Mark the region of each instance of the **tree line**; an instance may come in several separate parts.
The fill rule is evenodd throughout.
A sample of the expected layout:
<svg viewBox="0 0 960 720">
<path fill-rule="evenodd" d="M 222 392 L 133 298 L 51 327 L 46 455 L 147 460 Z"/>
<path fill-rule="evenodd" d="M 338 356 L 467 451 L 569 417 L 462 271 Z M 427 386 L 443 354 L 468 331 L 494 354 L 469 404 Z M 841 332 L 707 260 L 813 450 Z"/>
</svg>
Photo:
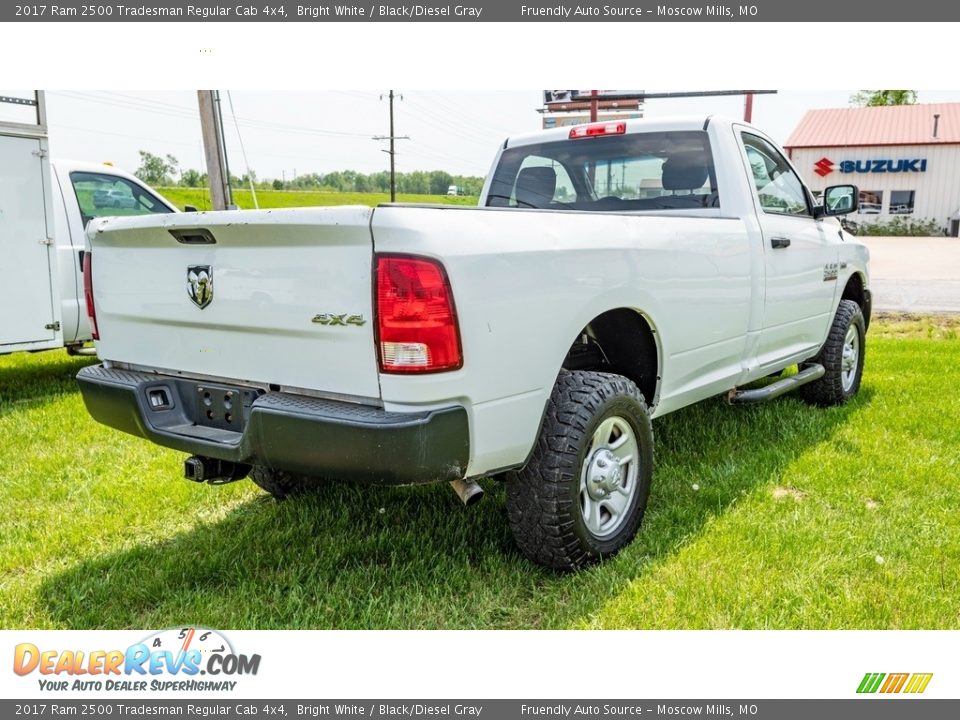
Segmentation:
<svg viewBox="0 0 960 720">
<path fill-rule="evenodd" d="M 311 190 L 345 192 L 390 192 L 390 177 L 387 171 L 366 174 L 351 170 L 343 170 L 326 173 L 308 173 L 289 179 L 259 180 L 254 170 L 241 176 L 231 175 L 231 184 L 236 188 L 248 188 L 251 180 L 257 190 Z M 208 183 L 207 174 L 194 169 L 181 169 L 177 158 L 169 154 L 161 156 L 140 150 L 140 164 L 134 174 L 146 184 L 156 187 L 205 187 Z M 396 188 L 398 193 L 444 195 L 452 185 L 457 186 L 464 195 L 479 196 L 484 181 L 483 177 L 456 175 L 440 170 L 396 173 Z"/>
</svg>

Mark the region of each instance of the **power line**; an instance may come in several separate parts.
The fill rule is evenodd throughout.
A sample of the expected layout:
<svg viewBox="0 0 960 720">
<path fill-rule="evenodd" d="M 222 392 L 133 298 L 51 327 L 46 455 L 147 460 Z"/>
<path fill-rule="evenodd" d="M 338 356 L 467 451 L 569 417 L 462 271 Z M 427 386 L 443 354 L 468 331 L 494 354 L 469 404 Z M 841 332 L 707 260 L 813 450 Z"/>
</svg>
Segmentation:
<svg viewBox="0 0 960 720">
<path fill-rule="evenodd" d="M 432 105 L 436 105 L 440 109 L 452 114 L 457 117 L 456 124 L 461 124 L 466 128 L 478 132 L 486 138 L 499 136 L 510 133 L 516 128 L 501 127 L 479 120 L 471 111 L 469 106 L 480 107 L 474 103 L 464 102 L 459 105 L 455 105 L 442 98 L 435 92 L 423 93 L 424 98 L 429 98 Z"/>
<path fill-rule="evenodd" d="M 219 135 L 222 155 L 224 167 L 228 202 L 227 209 L 233 209 L 233 194 L 231 174 L 229 166 L 224 124 L 223 119 L 222 105 L 219 90 L 214 90 L 213 93 L 214 104 L 216 112 L 216 125 Z"/>
<path fill-rule="evenodd" d="M 188 147 L 196 147 L 196 143 L 189 143 L 158 138 L 120 133 L 110 131 L 93 129 L 74 126 L 56 122 L 50 124 L 51 129 L 61 128 L 70 130 L 119 137 L 130 139 L 141 140 Z"/>
<path fill-rule="evenodd" d="M 194 119 L 198 117 L 198 113 L 187 113 L 183 111 L 175 111 L 170 109 L 150 108 L 140 105 L 118 100 L 76 92 L 58 92 L 57 94 L 71 99 L 94 103 L 100 105 L 107 105 L 120 108 L 143 110 L 168 117 L 175 117 L 183 119 Z"/>
<path fill-rule="evenodd" d="M 247 176 L 255 209 L 259 209 L 259 206 L 254 185 L 249 163 L 237 120 L 230 91 L 228 89 L 227 95 L 230 108 L 235 124 L 237 135 L 247 172 Z"/>
<path fill-rule="evenodd" d="M 473 173 L 450 173 L 453 174 L 474 174 L 483 177 L 486 173 L 486 165 L 481 170 L 481 166 L 475 164 L 471 161 L 461 158 L 451 158 L 451 156 L 440 151 L 433 151 L 429 149 L 417 148 L 412 147 L 407 153 L 407 157 L 420 157 L 439 164 L 449 161 L 451 159 L 456 159 L 465 164 Z"/>
<path fill-rule="evenodd" d="M 71 91 L 55 93 L 63 96 L 89 102 L 145 111 L 160 115 L 185 119 L 198 119 L 198 112 L 184 109 L 175 109 L 182 107 L 166 103 L 155 103 L 165 107 L 152 107 L 146 104 L 153 101 L 141 102 L 137 100 L 131 102 Z M 290 133 L 313 135 L 323 135 L 347 138 L 370 139 L 371 134 L 299 126 L 240 117 L 236 119 L 242 126 L 254 129 L 279 130 Z"/>
<path fill-rule="evenodd" d="M 63 129 L 94 134 L 117 137 L 135 140 L 139 140 L 196 149 L 199 142 L 186 142 L 154 137 L 121 133 L 112 131 L 80 127 L 57 122 L 49 124 L 52 130 Z M 259 152 L 254 150 L 248 154 L 253 157 L 270 158 L 279 157 L 313 161 L 321 163 L 326 162 L 327 158 L 299 154 L 267 152 Z M 201 157 L 201 165 L 205 167 L 205 161 Z"/>
<path fill-rule="evenodd" d="M 73 91 L 53 93 L 72 99 L 187 120 L 199 120 L 199 111 L 175 103 L 139 98 L 121 93 L 110 93 L 106 92 L 94 94 Z M 330 136 L 346 139 L 371 139 L 371 134 L 311 128 L 303 126 L 244 118 L 233 113 L 239 139 L 241 127 L 268 132 L 281 132 L 312 136 Z M 462 128 L 413 103 L 409 103 L 420 121 L 440 132 L 447 133 L 453 131 L 459 140 L 492 148 L 490 136 L 481 140 L 468 137 Z M 486 170 L 486 165 L 482 171 L 474 159 L 469 159 L 419 141 L 412 141 L 415 146 L 410 148 L 410 155 L 440 162 L 454 160 L 466 165 L 482 176 Z M 194 148 L 196 144 L 110 131 L 75 127 L 57 123 L 57 126 L 87 132 Z M 246 163 L 249 156 L 265 158 L 284 157 L 311 160 L 320 163 L 326 162 L 327 158 L 307 157 L 301 154 L 266 153 L 252 152 L 247 155 L 243 146 Z M 373 99 L 368 96 L 346 92 L 338 93 L 365 99 Z M 386 140 L 390 136 L 379 136 Z M 397 167 L 394 161 L 394 174 Z"/>
<path fill-rule="evenodd" d="M 332 93 L 349 97 L 375 102 L 379 102 L 378 93 L 366 93 L 355 91 L 328 91 Z"/>
<path fill-rule="evenodd" d="M 410 104 L 414 111 L 414 115 L 419 117 L 422 122 L 444 132 L 453 132 L 459 139 L 476 144 L 481 144 L 489 146 L 491 142 L 491 136 L 473 131 L 467 129 L 432 112 L 421 106 L 412 103 Z"/>
</svg>

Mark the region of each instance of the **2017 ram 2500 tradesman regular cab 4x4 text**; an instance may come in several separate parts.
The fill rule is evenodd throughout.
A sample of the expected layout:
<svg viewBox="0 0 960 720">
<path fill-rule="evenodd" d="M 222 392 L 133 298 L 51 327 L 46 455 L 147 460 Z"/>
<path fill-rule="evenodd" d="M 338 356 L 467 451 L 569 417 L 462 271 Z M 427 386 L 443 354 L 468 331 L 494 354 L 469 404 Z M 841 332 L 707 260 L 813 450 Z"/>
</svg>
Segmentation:
<svg viewBox="0 0 960 720">
<path fill-rule="evenodd" d="M 856 210 L 858 191 L 851 185 L 829 188 L 819 206 L 776 144 L 749 124 L 702 118 L 598 123 L 510 138 L 501 146 L 477 208 L 391 205 L 106 219 L 91 225 L 90 309 L 102 365 L 83 369 L 78 377 L 89 412 L 103 423 L 191 454 L 185 469 L 191 479 L 224 482 L 245 476 L 279 497 L 326 479 L 398 484 L 449 480 L 466 500 L 477 490 L 473 479 L 496 474 L 506 479 L 509 521 L 521 550 L 534 561 L 559 569 L 575 569 L 624 547 L 638 530 L 650 489 L 654 459 L 651 419 L 722 392 L 739 402 L 762 401 L 793 387 L 818 406 L 842 403 L 859 391 L 870 306 L 866 249 L 845 235 L 832 215 Z M 758 389 L 742 387 L 795 364 L 800 371 Z"/>
</svg>

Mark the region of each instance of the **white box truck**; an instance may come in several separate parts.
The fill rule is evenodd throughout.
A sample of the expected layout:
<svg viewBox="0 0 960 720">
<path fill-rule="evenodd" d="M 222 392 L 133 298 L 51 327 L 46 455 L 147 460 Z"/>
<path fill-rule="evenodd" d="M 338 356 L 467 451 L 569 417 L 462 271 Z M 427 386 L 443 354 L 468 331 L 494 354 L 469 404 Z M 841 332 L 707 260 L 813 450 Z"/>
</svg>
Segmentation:
<svg viewBox="0 0 960 720">
<path fill-rule="evenodd" d="M 133 176 L 107 165 L 64 161 L 50 162 L 45 104 L 42 90 L 25 97 L 0 93 L 0 108 L 11 108 L 15 111 L 0 113 L 0 305 L 0 354 L 61 348 L 80 353 L 92 336 L 84 307 L 82 271 L 85 226 L 92 218 L 116 215 L 135 215 L 178 212 L 174 206 Z"/>
<path fill-rule="evenodd" d="M 35 123 L 5 122 L 0 125 L 0 253 L 3 281 L 0 285 L 0 307 L 4 308 L 0 325 L 0 348 L 4 353 L 19 350 L 39 350 L 63 346 L 63 336 L 56 312 L 59 301 L 58 289 L 54 281 L 53 220 L 46 117 L 41 94 L 37 93 L 33 100 L 5 96 L 0 99 L 7 104 L 31 104 L 35 109 Z"/>
</svg>

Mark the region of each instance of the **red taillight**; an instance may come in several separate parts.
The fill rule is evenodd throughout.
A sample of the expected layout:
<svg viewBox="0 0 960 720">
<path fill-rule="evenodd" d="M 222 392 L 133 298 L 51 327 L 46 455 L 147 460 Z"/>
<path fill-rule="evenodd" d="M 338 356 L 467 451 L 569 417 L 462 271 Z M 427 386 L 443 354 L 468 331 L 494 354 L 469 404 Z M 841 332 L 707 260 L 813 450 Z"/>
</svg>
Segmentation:
<svg viewBox="0 0 960 720">
<path fill-rule="evenodd" d="M 458 369 L 463 365 L 458 325 L 449 281 L 441 264 L 429 259 L 398 256 L 379 256 L 377 260 L 376 293 L 379 361 L 381 371 L 393 373 L 433 372 Z"/>
<path fill-rule="evenodd" d="M 92 270 L 92 253 L 88 251 L 84 253 L 82 271 L 83 269 L 83 284 L 86 309 L 90 324 L 93 340 L 99 340 L 99 337 L 93 293 Z"/>
<path fill-rule="evenodd" d="M 626 130 L 626 122 L 607 122 L 593 124 L 579 125 L 572 128 L 569 134 L 569 139 L 577 139 L 608 135 L 616 135 L 625 134 Z"/>
</svg>

